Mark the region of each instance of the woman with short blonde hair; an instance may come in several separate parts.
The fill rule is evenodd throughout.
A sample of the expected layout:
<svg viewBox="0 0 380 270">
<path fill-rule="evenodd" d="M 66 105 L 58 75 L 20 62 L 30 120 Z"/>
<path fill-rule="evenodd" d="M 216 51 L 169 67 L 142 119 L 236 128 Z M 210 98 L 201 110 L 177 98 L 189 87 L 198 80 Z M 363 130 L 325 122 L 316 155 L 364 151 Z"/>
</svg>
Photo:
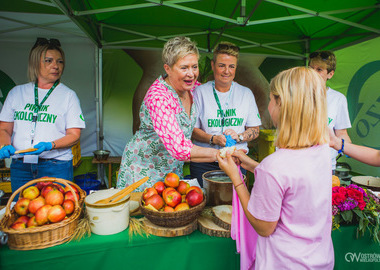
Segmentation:
<svg viewBox="0 0 380 270">
<path fill-rule="evenodd" d="M 192 143 L 191 136 L 195 123 L 196 110 L 193 104 L 193 89 L 200 84 L 197 80 L 199 73 L 198 65 L 199 53 L 195 43 L 187 37 L 178 36 L 169 40 L 165 43 L 162 53 L 163 66 L 166 73 L 155 80 L 148 90 L 140 108 L 140 127 L 125 147 L 118 176 L 117 187 L 122 189 L 146 176 L 150 179 L 136 190 L 142 191 L 147 187 L 152 187 L 157 181 L 162 181 L 167 173 L 172 172 L 182 178 L 184 162 L 192 160 L 201 161 L 215 161 L 217 150 L 200 147 Z"/>
<path fill-rule="evenodd" d="M 176 63 L 178 59 L 182 58 L 190 54 L 194 54 L 195 55 L 199 58 L 199 52 L 195 42 L 191 41 L 188 37 L 179 36 L 171 39 L 165 44 L 163 50 L 162 54 L 162 58 L 163 64 L 166 64 L 171 67 L 172 66 Z"/>
<path fill-rule="evenodd" d="M 284 71 L 277 75 L 271 82 L 270 102 L 267 109 L 278 132 L 277 145 L 279 149 L 267 157 L 259 164 L 238 150 L 224 159 L 217 155 L 220 166 L 228 175 L 232 181 L 247 219 L 258 234 L 255 254 L 255 270 L 278 269 L 334 269 L 334 251 L 331 238 L 332 208 L 331 167 L 326 119 L 327 115 L 325 87 L 321 78 L 314 70 L 304 67 L 297 67 Z M 255 174 L 255 184 L 250 194 L 246 187 L 232 156 L 239 159 L 241 166 Z M 255 241 L 254 235 L 250 234 L 240 240 L 243 244 Z"/>
</svg>

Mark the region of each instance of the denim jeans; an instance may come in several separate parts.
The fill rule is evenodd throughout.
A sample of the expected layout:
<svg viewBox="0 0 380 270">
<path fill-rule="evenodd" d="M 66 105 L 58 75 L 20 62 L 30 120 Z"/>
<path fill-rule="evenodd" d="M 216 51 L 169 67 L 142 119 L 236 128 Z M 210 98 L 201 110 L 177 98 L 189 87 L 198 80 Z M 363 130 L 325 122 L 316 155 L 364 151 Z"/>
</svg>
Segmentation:
<svg viewBox="0 0 380 270">
<path fill-rule="evenodd" d="M 73 169 L 72 160 L 65 161 L 53 159 L 39 159 L 38 164 L 23 163 L 23 159 L 13 159 L 11 165 L 11 186 L 13 192 L 31 180 L 39 178 L 46 176 L 50 177 L 59 178 L 72 181 L 73 179 Z"/>
<path fill-rule="evenodd" d="M 206 172 L 214 170 L 221 170 L 219 166 L 218 162 L 203 163 L 191 162 L 190 163 L 190 171 L 191 179 L 196 178 L 197 178 L 198 181 L 201 187 L 203 187 L 203 180 L 202 175 Z M 241 167 L 241 171 L 243 175 L 246 175 L 246 170 Z"/>
</svg>

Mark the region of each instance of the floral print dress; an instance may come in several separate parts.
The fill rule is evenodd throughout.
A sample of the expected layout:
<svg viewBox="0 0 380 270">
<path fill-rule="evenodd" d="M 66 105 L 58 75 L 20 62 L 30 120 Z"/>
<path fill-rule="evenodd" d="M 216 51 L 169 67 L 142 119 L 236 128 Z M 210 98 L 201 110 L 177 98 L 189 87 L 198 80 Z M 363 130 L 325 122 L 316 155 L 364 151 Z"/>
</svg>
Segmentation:
<svg viewBox="0 0 380 270">
<path fill-rule="evenodd" d="M 144 99 L 140 109 L 140 119 L 141 123 L 139 129 L 126 146 L 122 158 L 117 184 L 117 188 L 122 188 L 136 182 L 146 176 L 150 179 L 144 184 L 139 187 L 136 191 L 141 191 L 153 185 L 158 181 L 162 181 L 167 173 L 174 172 L 182 178 L 184 161 L 190 161 L 190 151 L 193 146 L 191 139 L 192 132 L 196 121 L 196 111 L 195 106 L 191 106 L 190 118 L 186 113 L 181 101 L 173 88 L 165 82 L 164 78 L 161 75 L 152 85 L 149 89 Z M 194 88 L 200 84 L 197 82 Z"/>
</svg>

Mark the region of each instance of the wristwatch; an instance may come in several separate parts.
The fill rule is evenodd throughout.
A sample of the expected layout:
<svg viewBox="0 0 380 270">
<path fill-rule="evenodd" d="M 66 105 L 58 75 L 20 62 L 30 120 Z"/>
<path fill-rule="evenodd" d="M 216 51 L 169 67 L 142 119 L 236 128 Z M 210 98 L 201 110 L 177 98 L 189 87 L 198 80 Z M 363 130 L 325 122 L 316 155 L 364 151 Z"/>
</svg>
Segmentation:
<svg viewBox="0 0 380 270">
<path fill-rule="evenodd" d="M 237 137 L 239 138 L 239 142 L 242 142 L 244 139 L 243 135 L 241 134 Z"/>
</svg>

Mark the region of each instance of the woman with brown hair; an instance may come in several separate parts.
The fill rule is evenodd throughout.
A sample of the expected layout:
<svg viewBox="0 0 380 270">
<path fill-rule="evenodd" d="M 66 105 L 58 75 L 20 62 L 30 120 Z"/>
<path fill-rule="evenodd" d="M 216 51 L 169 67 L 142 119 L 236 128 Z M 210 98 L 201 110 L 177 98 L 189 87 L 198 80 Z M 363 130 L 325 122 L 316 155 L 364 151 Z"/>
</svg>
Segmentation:
<svg viewBox="0 0 380 270">
<path fill-rule="evenodd" d="M 210 81 L 196 88 L 194 92 L 194 102 L 197 106 L 198 114 L 197 121 L 192 136 L 196 145 L 203 147 L 208 147 L 214 149 L 220 149 L 226 146 L 226 136 L 230 135 L 232 139 L 236 141 L 236 149 L 243 149 L 248 152 L 248 142 L 258 137 L 261 123 L 259 112 L 256 103 L 254 95 L 250 89 L 241 85 L 234 81 L 239 57 L 239 47 L 232 43 L 228 42 L 221 42 L 214 48 L 211 64 L 214 76 L 214 81 Z M 190 162 L 190 172 L 192 178 L 197 178 L 200 184 L 203 184 L 202 176 L 205 172 L 219 169 L 218 162 L 212 162 L 202 163 L 196 162 Z"/>
</svg>

